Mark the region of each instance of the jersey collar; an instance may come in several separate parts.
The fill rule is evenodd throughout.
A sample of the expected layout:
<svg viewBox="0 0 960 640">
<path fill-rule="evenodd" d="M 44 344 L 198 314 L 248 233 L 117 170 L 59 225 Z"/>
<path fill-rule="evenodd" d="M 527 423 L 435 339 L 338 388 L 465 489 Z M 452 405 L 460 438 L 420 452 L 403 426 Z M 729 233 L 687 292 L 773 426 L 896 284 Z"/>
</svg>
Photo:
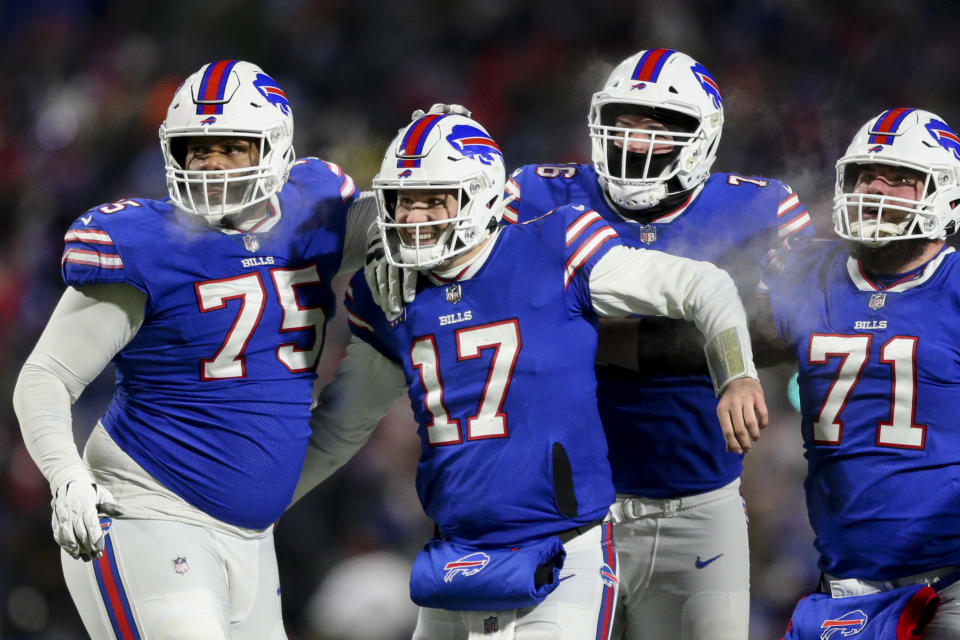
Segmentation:
<svg viewBox="0 0 960 640">
<path fill-rule="evenodd" d="M 228 235 L 232 235 L 248 233 L 264 233 L 270 231 L 279 221 L 281 217 L 281 209 L 278 197 L 275 193 L 268 201 L 263 215 L 259 217 L 247 220 L 233 228 L 218 227 L 219 230 Z"/>
<path fill-rule="evenodd" d="M 466 264 L 460 264 L 454 267 L 443 270 L 431 270 L 426 272 L 427 279 L 434 285 L 443 285 L 462 280 L 466 280 L 472 277 L 483 267 L 499 237 L 502 227 L 498 227 L 491 235 L 487 241 L 483 249 Z"/>
<path fill-rule="evenodd" d="M 888 286 L 884 286 L 869 277 L 859 260 L 850 255 L 847 260 L 847 271 L 850 278 L 857 289 L 861 291 L 879 291 L 902 292 L 919 286 L 931 278 L 947 255 L 956 251 L 953 247 L 947 246 L 927 263 L 920 272 L 905 276 L 904 280 L 895 282 Z"/>
</svg>

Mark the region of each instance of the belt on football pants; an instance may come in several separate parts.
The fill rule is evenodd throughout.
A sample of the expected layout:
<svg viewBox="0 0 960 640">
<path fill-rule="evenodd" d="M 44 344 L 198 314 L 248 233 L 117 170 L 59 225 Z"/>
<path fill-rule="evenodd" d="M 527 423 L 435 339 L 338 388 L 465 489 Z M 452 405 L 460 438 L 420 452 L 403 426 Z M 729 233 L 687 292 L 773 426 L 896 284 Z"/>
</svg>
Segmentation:
<svg viewBox="0 0 960 640">
<path fill-rule="evenodd" d="M 740 479 L 738 478 L 727 485 L 718 489 L 685 497 L 664 499 L 653 499 L 623 494 L 617 494 L 617 500 L 610 508 L 610 516 L 614 523 L 649 517 L 670 517 L 681 511 L 739 494 Z"/>
<path fill-rule="evenodd" d="M 835 598 L 862 595 L 887 591 L 907 586 L 922 584 L 939 589 L 945 588 L 951 584 L 960 580 L 960 567 L 942 567 L 941 568 L 926 572 L 885 581 L 865 580 L 852 578 L 848 579 L 836 578 L 824 573 L 821 578 L 821 591 Z"/>
<path fill-rule="evenodd" d="M 598 526 L 603 522 L 603 517 L 590 523 L 562 531 L 555 534 L 564 544 Z"/>
</svg>

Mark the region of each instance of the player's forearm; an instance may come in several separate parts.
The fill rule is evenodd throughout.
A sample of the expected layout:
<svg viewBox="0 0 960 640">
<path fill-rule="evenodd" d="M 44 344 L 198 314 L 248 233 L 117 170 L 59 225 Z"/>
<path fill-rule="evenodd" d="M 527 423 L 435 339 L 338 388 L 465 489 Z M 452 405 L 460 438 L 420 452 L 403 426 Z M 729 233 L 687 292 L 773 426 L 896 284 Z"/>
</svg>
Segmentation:
<svg viewBox="0 0 960 640">
<path fill-rule="evenodd" d="M 745 311 L 733 281 L 727 273 L 709 263 L 694 261 L 657 252 L 618 247 L 609 252 L 595 266 L 590 277 L 590 287 L 594 308 L 600 315 L 621 316 L 631 314 L 658 315 L 692 321 L 705 339 L 707 359 L 719 391 L 730 380 L 743 375 L 756 376 Z"/>
<path fill-rule="evenodd" d="M 107 365 L 113 357 L 135 334 L 142 320 L 145 295 L 127 285 L 97 285 L 80 290 L 68 288 L 59 301 L 34 349 L 21 370 L 14 393 L 14 406 L 28 451 L 54 490 L 69 480 L 90 479 L 78 453 L 72 432 L 71 403 L 77 399 L 86 387 Z"/>
<path fill-rule="evenodd" d="M 322 390 L 310 419 L 311 434 L 301 476 L 294 493 L 291 505 L 335 472 L 363 447 L 381 419 L 389 412 L 396 399 L 403 395 L 407 388 L 403 373 L 399 366 L 388 360 L 364 342 L 354 339 L 348 347 L 346 356 L 339 365 L 334 380 Z"/>
<path fill-rule="evenodd" d="M 21 370 L 13 393 L 13 406 L 19 421 L 23 438 L 28 452 L 44 476 L 50 484 L 52 491 L 69 481 L 80 480 L 91 482 L 89 473 L 81 459 L 72 434 L 71 401 L 67 388 L 55 374 L 38 364 L 28 361 Z"/>
<path fill-rule="evenodd" d="M 343 257 L 337 275 L 352 273 L 363 267 L 366 249 L 368 228 L 375 222 L 377 215 L 377 204 L 374 192 L 362 192 L 351 205 L 347 214 L 343 253 Z"/>
</svg>

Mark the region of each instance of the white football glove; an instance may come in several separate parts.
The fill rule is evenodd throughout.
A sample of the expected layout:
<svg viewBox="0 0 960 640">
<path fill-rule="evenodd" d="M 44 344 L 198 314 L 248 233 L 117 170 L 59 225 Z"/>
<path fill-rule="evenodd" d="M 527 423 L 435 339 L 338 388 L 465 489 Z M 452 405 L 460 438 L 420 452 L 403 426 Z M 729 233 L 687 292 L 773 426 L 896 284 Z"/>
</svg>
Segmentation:
<svg viewBox="0 0 960 640">
<path fill-rule="evenodd" d="M 378 227 L 375 223 L 369 227 L 367 235 L 367 249 L 365 258 L 364 275 L 374 301 L 383 311 L 388 320 L 394 320 L 402 311 L 403 305 L 413 301 L 416 294 L 417 272 L 412 269 L 405 269 L 390 265 L 387 259 Z"/>
<path fill-rule="evenodd" d="M 115 517 L 123 515 L 122 509 L 116 503 L 110 491 L 95 484 L 81 481 L 71 481 L 58 488 L 52 502 L 52 528 L 55 541 L 73 557 L 88 561 L 101 556 L 105 545 L 104 536 L 99 520 L 99 514 Z"/>
<path fill-rule="evenodd" d="M 420 109 L 412 112 L 411 119 L 415 120 L 429 114 L 450 114 L 459 115 L 467 117 L 471 117 L 471 111 L 462 105 L 455 104 L 434 103 L 426 113 Z"/>
</svg>

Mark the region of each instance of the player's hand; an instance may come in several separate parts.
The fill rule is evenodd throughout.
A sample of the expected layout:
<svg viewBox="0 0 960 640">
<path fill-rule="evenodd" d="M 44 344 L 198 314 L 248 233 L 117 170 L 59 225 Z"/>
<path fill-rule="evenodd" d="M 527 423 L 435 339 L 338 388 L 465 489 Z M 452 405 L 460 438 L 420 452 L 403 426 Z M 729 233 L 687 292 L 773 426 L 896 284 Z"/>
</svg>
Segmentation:
<svg viewBox="0 0 960 640">
<path fill-rule="evenodd" d="M 412 112 L 411 119 L 415 120 L 430 114 L 450 114 L 459 115 L 467 117 L 471 117 L 471 111 L 462 105 L 455 104 L 434 103 L 426 113 L 420 109 Z"/>
<path fill-rule="evenodd" d="M 103 532 L 99 520 L 100 513 L 112 517 L 124 515 L 110 491 L 95 484 L 81 481 L 71 481 L 58 488 L 52 502 L 52 526 L 54 538 L 58 544 L 74 558 L 79 558 L 88 561 L 101 556 L 105 545 Z"/>
<path fill-rule="evenodd" d="M 751 449 L 752 441 L 759 440 L 760 430 L 767 425 L 769 417 L 762 388 L 758 380 L 748 377 L 741 377 L 733 380 L 727 384 L 718 402 L 717 412 L 728 451 L 744 453 Z"/>
<path fill-rule="evenodd" d="M 416 293 L 417 272 L 411 269 L 404 269 L 391 265 L 387 259 L 377 224 L 371 224 L 367 234 L 367 247 L 364 270 L 364 275 L 374 301 L 384 312 L 387 318 L 391 320 L 400 314 L 404 305 L 413 301 Z"/>
</svg>

